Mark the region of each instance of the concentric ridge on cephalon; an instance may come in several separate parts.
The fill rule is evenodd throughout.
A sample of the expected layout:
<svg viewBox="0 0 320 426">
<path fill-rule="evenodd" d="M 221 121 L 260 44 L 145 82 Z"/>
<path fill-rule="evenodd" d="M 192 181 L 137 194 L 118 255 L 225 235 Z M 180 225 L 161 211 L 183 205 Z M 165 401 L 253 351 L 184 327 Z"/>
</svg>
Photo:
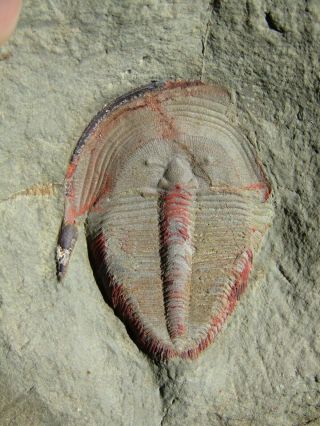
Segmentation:
<svg viewBox="0 0 320 426">
<path fill-rule="evenodd" d="M 194 358 L 213 341 L 247 285 L 254 255 L 259 249 L 263 236 L 271 222 L 272 210 L 269 202 L 270 186 L 252 145 L 231 120 L 230 96 L 227 90 L 217 85 L 207 85 L 200 82 L 170 81 L 153 83 L 123 96 L 97 114 L 84 132 L 76 147 L 66 174 L 65 211 L 57 248 L 57 265 L 59 279 L 65 275 L 70 257 L 77 238 L 77 229 L 83 216 L 87 217 L 87 236 L 90 258 L 96 279 L 106 300 L 125 323 L 131 335 L 140 348 L 154 358 L 165 360 L 173 357 Z"/>
</svg>

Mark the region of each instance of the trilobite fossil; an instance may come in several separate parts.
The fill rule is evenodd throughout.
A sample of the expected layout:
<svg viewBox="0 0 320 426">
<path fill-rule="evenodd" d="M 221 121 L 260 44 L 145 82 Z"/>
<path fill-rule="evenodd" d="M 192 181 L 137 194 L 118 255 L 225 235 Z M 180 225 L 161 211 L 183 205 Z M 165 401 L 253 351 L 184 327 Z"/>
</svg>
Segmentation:
<svg viewBox="0 0 320 426">
<path fill-rule="evenodd" d="M 200 82 L 170 81 L 153 83 L 123 96 L 97 114 L 82 135 L 76 147 L 66 174 L 65 211 L 57 248 L 57 264 L 59 278 L 64 276 L 77 236 L 77 228 L 81 217 L 87 216 L 87 238 L 90 257 L 95 276 L 107 301 L 124 322 L 139 347 L 154 358 L 165 360 L 172 357 L 195 358 L 215 337 L 227 317 L 233 310 L 239 297 L 246 287 L 254 255 L 271 220 L 270 187 L 253 147 L 235 124 L 230 111 L 231 100 L 228 91 L 221 86 L 204 84 Z"/>
</svg>

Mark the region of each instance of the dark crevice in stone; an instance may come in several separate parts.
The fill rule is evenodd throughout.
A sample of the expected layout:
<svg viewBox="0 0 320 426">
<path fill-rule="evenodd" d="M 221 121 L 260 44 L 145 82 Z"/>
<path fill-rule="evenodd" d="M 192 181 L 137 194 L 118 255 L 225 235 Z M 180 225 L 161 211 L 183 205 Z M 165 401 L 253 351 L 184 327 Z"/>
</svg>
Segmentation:
<svg viewBox="0 0 320 426">
<path fill-rule="evenodd" d="M 267 24 L 269 28 L 270 29 L 272 30 L 280 33 L 284 35 L 285 31 L 282 27 L 276 20 L 271 13 L 272 12 L 266 12 L 265 15 L 265 19 Z"/>
<path fill-rule="evenodd" d="M 221 9 L 221 0 L 212 0 L 210 4 L 211 8 L 212 8 L 213 12 L 219 14 Z"/>
</svg>

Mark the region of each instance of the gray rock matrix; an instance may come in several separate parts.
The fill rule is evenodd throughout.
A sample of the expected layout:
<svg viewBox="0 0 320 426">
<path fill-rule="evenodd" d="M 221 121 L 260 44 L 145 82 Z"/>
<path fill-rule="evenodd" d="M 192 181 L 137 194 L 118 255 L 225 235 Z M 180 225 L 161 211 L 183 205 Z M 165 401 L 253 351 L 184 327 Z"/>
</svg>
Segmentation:
<svg viewBox="0 0 320 426">
<path fill-rule="evenodd" d="M 320 5 L 319 0 L 179 0 L 88 0 L 84 2 L 56 0 L 26 0 L 16 33 L 0 51 L 0 259 L 0 425 L 126 425 L 225 425 L 230 426 L 263 425 L 320 425 L 319 240 L 319 135 L 320 71 L 319 65 Z M 80 235 L 66 279 L 62 284 L 56 280 L 54 255 L 63 209 L 63 179 L 70 156 L 81 133 L 94 114 L 106 103 L 151 79 L 196 79 L 223 84 L 231 90 L 243 131 L 256 147 L 273 187 L 274 220 L 254 269 L 249 285 L 236 310 L 212 345 L 195 362 L 173 361 L 166 365 L 156 365 L 135 346 L 122 323 L 104 301 L 95 282 L 88 259 L 84 230 Z"/>
</svg>

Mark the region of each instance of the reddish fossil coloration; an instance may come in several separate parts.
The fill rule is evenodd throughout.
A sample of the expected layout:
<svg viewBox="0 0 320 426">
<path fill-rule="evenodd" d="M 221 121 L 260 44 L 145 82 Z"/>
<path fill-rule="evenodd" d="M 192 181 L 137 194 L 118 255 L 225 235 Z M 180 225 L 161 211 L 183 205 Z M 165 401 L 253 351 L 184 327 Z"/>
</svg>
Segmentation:
<svg viewBox="0 0 320 426">
<path fill-rule="evenodd" d="M 165 360 L 173 357 L 194 358 L 212 341 L 235 306 L 239 297 L 246 287 L 254 255 L 271 220 L 271 208 L 269 204 L 270 187 L 252 146 L 235 125 L 230 106 L 230 96 L 227 90 L 217 85 L 207 85 L 200 82 L 156 82 L 123 96 L 97 114 L 81 137 L 72 157 L 66 176 L 65 212 L 57 247 L 57 263 L 59 279 L 64 276 L 77 236 L 77 227 L 82 217 L 87 214 L 87 238 L 90 256 L 95 276 L 106 299 L 126 325 L 139 347 L 154 358 Z"/>
</svg>

